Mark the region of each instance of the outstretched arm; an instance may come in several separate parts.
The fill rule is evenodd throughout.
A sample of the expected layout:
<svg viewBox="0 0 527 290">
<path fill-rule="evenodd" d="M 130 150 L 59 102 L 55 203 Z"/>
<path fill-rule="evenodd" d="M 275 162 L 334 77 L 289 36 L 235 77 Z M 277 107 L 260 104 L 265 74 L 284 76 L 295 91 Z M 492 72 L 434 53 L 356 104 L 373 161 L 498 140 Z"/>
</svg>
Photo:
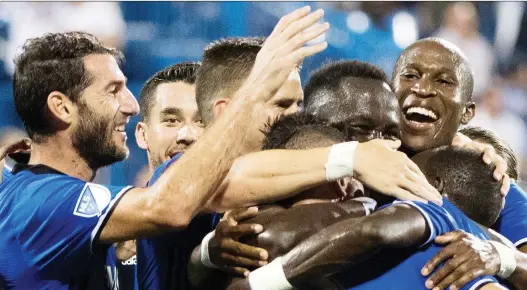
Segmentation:
<svg viewBox="0 0 527 290">
<path fill-rule="evenodd" d="M 367 186 L 392 197 L 404 200 L 432 201 L 439 204 L 443 203 L 441 197 L 435 188 L 430 185 L 418 167 L 404 154 L 395 150 L 400 146 L 400 141 L 378 140 L 374 140 L 356 145 L 356 149 L 339 151 L 343 147 L 349 147 L 350 143 L 344 143 L 329 147 L 304 150 L 270 150 L 252 153 L 238 158 L 234 163 L 225 180 L 208 207 L 212 210 L 219 210 L 260 204 L 285 198 L 294 194 L 332 180 L 336 176 L 327 173 L 332 163 L 332 156 L 337 156 L 339 169 L 345 167 L 350 170 L 337 177 L 353 176 Z"/>
</svg>

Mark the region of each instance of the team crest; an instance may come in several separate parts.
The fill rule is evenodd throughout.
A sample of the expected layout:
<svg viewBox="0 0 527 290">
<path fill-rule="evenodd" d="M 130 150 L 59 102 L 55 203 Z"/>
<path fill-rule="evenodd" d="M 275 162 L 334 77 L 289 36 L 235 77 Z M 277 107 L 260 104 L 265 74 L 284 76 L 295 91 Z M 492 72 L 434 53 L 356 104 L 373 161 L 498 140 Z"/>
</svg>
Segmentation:
<svg viewBox="0 0 527 290">
<path fill-rule="evenodd" d="M 106 207 L 109 203 L 111 199 L 111 195 L 109 190 L 103 186 L 87 182 L 81 193 L 78 200 L 74 211 L 74 215 L 85 217 L 89 217 L 100 216 L 102 212 Z"/>
</svg>

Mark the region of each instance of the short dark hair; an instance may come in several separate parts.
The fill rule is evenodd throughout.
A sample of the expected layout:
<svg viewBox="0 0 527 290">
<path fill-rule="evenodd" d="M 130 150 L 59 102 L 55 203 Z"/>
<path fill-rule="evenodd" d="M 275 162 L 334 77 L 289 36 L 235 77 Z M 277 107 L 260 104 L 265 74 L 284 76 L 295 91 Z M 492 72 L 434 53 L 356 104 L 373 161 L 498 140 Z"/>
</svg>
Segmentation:
<svg viewBox="0 0 527 290">
<path fill-rule="evenodd" d="M 218 98 L 223 97 L 230 98 L 238 90 L 249 75 L 255 61 L 256 57 L 266 38 L 256 37 L 233 37 L 231 38 L 221 39 L 210 44 L 205 49 L 202 61 L 202 67 L 197 74 L 196 89 L 196 97 L 199 111 L 205 124 L 211 123 L 212 115 L 212 103 Z"/>
<path fill-rule="evenodd" d="M 305 149 L 314 148 L 320 146 L 321 137 L 326 137 L 337 142 L 345 142 L 346 140 L 345 135 L 335 128 L 314 116 L 300 112 L 282 118 L 271 127 L 263 144 L 263 150 L 276 149 Z"/>
<path fill-rule="evenodd" d="M 13 81 L 14 99 L 17 111 L 31 139 L 36 142 L 42 141 L 43 137 L 51 135 L 54 131 L 46 117 L 47 113 L 46 105 L 48 95 L 54 91 L 58 91 L 68 96 L 73 102 L 77 103 L 84 89 L 90 85 L 93 77 L 89 75 L 85 68 L 83 58 L 95 54 L 108 54 L 114 57 L 120 65 L 124 58 L 122 53 L 114 49 L 105 47 L 95 36 L 82 32 L 69 32 L 65 33 L 50 33 L 37 38 L 30 39 L 25 42 L 22 53 L 15 58 L 15 69 Z"/>
<path fill-rule="evenodd" d="M 158 86 L 164 83 L 183 82 L 191 85 L 195 83 L 197 72 L 201 65 L 201 62 L 183 62 L 165 68 L 155 74 L 150 78 L 147 81 L 142 88 L 140 96 L 140 101 L 141 121 L 144 122 L 148 120 L 150 116 L 150 112 L 155 100 L 153 97 Z"/>
<path fill-rule="evenodd" d="M 498 218 L 502 209 L 502 196 L 500 192 L 501 184 L 493 178 L 494 165 L 485 164 L 481 159 L 481 155 L 476 151 L 464 148 L 446 146 L 438 149 L 436 153 L 429 159 L 426 170 L 426 175 L 436 178 L 441 177 L 443 180 L 443 193 L 447 194 L 450 201 L 460 209 L 469 217 L 475 221 L 485 226 L 490 227 Z"/>
<path fill-rule="evenodd" d="M 518 172 L 519 170 L 517 158 L 509 144 L 505 140 L 498 136 L 494 131 L 480 127 L 471 126 L 461 129 L 459 132 L 465 135 L 471 139 L 475 141 L 481 142 L 490 145 L 495 149 L 496 153 L 504 159 L 507 163 L 508 167 L 506 172 L 509 177 L 514 180 L 518 180 Z"/>
<path fill-rule="evenodd" d="M 318 90 L 325 89 L 333 91 L 340 89 L 341 81 L 345 78 L 356 78 L 378 80 L 385 83 L 391 87 L 391 83 L 386 73 L 381 69 L 375 65 L 357 60 L 342 60 L 334 62 L 326 63 L 320 68 L 312 72 L 309 80 L 304 89 L 304 103 L 306 107 L 310 106 L 313 101 L 313 97 Z"/>
</svg>

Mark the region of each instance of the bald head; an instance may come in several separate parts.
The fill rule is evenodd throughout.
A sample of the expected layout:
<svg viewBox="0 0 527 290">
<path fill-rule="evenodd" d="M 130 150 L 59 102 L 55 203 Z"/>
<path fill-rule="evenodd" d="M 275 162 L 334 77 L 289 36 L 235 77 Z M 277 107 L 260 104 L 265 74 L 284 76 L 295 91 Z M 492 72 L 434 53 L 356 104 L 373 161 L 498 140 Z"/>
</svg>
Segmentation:
<svg viewBox="0 0 527 290">
<path fill-rule="evenodd" d="M 416 42 L 403 51 L 396 63 L 393 73 L 392 79 L 398 101 L 402 111 L 402 141 L 404 146 L 411 151 L 417 152 L 450 144 L 460 125 L 469 123 L 475 112 L 475 106 L 472 101 L 473 77 L 471 68 L 466 58 L 459 48 L 447 41 L 437 38 L 427 38 Z"/>
<path fill-rule="evenodd" d="M 471 100 L 474 84 L 472 68 L 470 66 L 466 57 L 459 47 L 450 42 L 440 38 L 431 38 L 433 37 L 419 40 L 415 42 L 404 50 L 399 57 L 396 62 L 392 76 L 392 80 L 395 87 L 399 81 L 397 78 L 401 71 L 408 64 L 409 60 L 418 56 L 420 61 L 430 57 L 441 60 L 445 64 L 446 68 L 453 70 L 457 77 L 461 89 L 460 93 L 464 100 Z"/>
</svg>

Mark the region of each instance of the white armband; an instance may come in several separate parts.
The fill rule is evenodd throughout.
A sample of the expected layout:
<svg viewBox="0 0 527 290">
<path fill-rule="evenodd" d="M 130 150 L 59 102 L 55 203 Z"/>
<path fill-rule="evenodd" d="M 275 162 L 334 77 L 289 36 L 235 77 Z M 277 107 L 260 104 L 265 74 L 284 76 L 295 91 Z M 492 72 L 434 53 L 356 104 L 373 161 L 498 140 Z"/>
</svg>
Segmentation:
<svg viewBox="0 0 527 290">
<path fill-rule="evenodd" d="M 500 269 L 497 274 L 501 279 L 506 279 L 516 270 L 517 264 L 515 259 L 514 250 L 498 242 L 494 241 L 489 241 L 494 247 L 498 253 L 501 261 L 500 265 Z"/>
<path fill-rule="evenodd" d="M 210 258 L 209 253 L 209 244 L 210 240 L 214 237 L 215 233 L 213 230 L 212 232 L 208 233 L 203 239 L 201 243 L 200 251 L 201 255 L 201 261 L 204 266 L 211 268 L 217 268 L 217 266 L 213 264 Z"/>
<path fill-rule="evenodd" d="M 294 288 L 289 282 L 286 277 L 282 266 L 281 257 L 278 257 L 268 264 L 255 270 L 250 273 L 248 279 L 249 285 L 251 290 L 289 290 Z"/>
<path fill-rule="evenodd" d="M 332 146 L 329 153 L 327 163 L 325 164 L 326 176 L 326 181 L 333 181 L 349 176 L 353 176 L 354 158 L 355 151 L 358 144 L 358 142 L 354 141 L 352 142 L 348 142 L 336 144 Z"/>
<path fill-rule="evenodd" d="M 365 209 L 366 216 L 372 213 L 375 209 L 377 205 L 377 202 L 373 199 L 368 197 L 362 196 L 360 197 L 358 197 L 351 199 L 362 203 Z"/>
</svg>

